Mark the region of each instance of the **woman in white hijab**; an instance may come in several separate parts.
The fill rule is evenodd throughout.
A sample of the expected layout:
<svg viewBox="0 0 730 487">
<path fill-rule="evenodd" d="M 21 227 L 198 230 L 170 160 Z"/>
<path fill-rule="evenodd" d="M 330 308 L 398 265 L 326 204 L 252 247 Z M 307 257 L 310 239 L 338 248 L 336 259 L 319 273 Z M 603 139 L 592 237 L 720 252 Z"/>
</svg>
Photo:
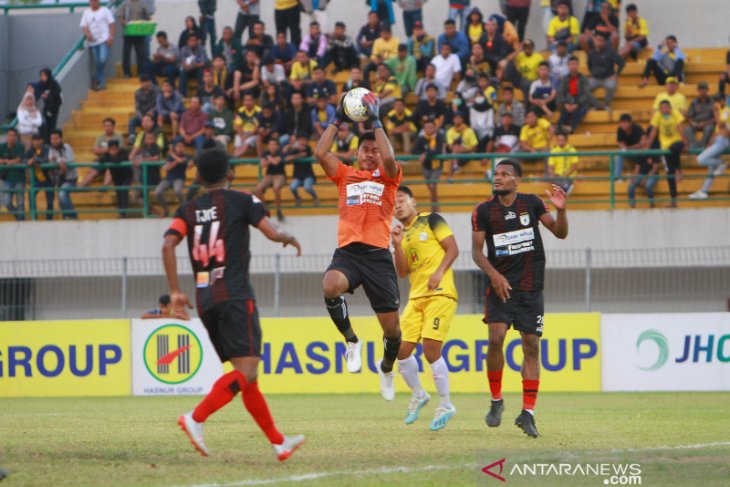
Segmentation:
<svg viewBox="0 0 730 487">
<path fill-rule="evenodd" d="M 27 149 L 29 147 L 32 135 L 38 133 L 43 123 L 43 119 L 41 111 L 37 107 L 34 94 L 26 91 L 20 104 L 17 109 L 17 116 L 18 122 L 17 127 L 21 142 Z"/>
</svg>

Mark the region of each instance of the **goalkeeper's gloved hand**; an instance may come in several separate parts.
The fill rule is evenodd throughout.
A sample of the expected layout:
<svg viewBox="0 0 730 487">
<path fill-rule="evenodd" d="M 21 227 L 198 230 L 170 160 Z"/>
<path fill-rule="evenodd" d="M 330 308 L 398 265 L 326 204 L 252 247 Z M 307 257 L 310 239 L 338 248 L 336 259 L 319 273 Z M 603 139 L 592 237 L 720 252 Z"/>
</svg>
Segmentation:
<svg viewBox="0 0 730 487">
<path fill-rule="evenodd" d="M 377 96 L 372 93 L 367 93 L 363 98 L 363 104 L 367 107 L 370 117 L 368 121 L 372 129 L 383 128 L 383 126 L 380 120 L 380 100 Z"/>
</svg>

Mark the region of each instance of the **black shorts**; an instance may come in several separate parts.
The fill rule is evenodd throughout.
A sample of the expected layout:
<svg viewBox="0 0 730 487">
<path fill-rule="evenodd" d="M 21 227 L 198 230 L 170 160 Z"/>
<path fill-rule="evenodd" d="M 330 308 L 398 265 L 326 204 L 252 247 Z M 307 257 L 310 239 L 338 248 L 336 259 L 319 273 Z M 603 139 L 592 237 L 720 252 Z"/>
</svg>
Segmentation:
<svg viewBox="0 0 730 487">
<path fill-rule="evenodd" d="M 523 333 L 543 336 L 544 300 L 542 291 L 510 291 L 510 297 L 505 304 L 490 287 L 488 288 L 486 297 L 484 323 L 504 323 Z"/>
<path fill-rule="evenodd" d="M 201 314 L 201 319 L 209 335 L 211 341 L 221 361 L 225 362 L 235 357 L 260 357 L 262 344 L 262 333 L 255 301 L 250 299 L 243 301 L 228 301 L 218 304 Z"/>
<path fill-rule="evenodd" d="M 342 272 L 348 280 L 349 286 L 348 293 L 352 294 L 356 288 L 362 285 L 373 310 L 377 313 L 393 312 L 399 309 L 400 299 L 397 278 L 392 256 L 388 250 L 361 244 L 352 244 L 342 248 L 336 249 L 331 263 L 327 270 L 336 270 Z"/>
</svg>

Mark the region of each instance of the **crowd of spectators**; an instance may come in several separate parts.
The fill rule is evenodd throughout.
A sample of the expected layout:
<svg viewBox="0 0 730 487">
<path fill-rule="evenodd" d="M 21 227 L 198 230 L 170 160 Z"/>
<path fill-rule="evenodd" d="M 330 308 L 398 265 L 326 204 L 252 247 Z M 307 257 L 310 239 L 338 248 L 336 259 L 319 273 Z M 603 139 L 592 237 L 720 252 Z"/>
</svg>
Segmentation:
<svg viewBox="0 0 730 487">
<path fill-rule="evenodd" d="M 542 159 L 526 158 L 523 163 L 572 192 L 580 165 L 570 138 L 590 110 L 610 110 L 624 67 L 648 48 L 649 27 L 635 4 L 627 5 L 623 30 L 619 24 L 619 0 L 590 0 L 580 21 L 570 0 L 541 1 L 546 57 L 537 50 L 535 41 L 524 37 L 531 1 L 503 0 L 501 12 L 485 15 L 468 0 L 450 1 L 441 32 L 426 32 L 423 21 L 423 0 L 374 0 L 362 27 L 337 20 L 329 30 L 328 1 L 274 0 L 275 29 L 261 22 L 259 0 L 235 0 L 240 8 L 234 26 L 224 26 L 217 38 L 215 18 L 217 2 L 198 1 L 200 25 L 193 15 L 187 17 L 175 45 L 165 31 L 155 32 L 156 49 L 150 50 L 151 36 L 123 35 L 122 76 L 132 76 L 131 52 L 135 53 L 139 82 L 126 135 L 115 133 L 115 121 L 107 117 L 93 150 L 99 161 L 80 182 L 74 169 L 60 167 L 74 161 L 73 152 L 55 126 L 61 101 L 60 88 L 48 69 L 41 72 L 39 81 L 30 85 L 18 108 L 18 129 L 0 149 L 0 164 L 34 166 L 43 160 L 59 162 L 58 170 L 35 170 L 37 183 L 60 188 L 59 199 L 64 218 L 75 218 L 68 187 L 86 186 L 103 175 L 105 183 L 117 185 L 117 204 L 123 217 L 139 194 L 128 189 L 142 183 L 152 187 L 162 216 L 170 212 L 166 192 L 171 188 L 180 203 L 197 191 L 196 184 L 185 194 L 186 170 L 194 166 L 194 156 L 207 148 L 224 147 L 235 157 L 257 157 L 263 176 L 255 191 L 262 199 L 271 187 L 279 219 L 283 219 L 282 202 L 288 171 L 294 177 L 289 188 L 297 205 L 302 204 L 300 187 L 319 205 L 311 164 L 297 161 L 312 154 L 308 145 L 332 122 L 340 94 L 355 87 L 368 87 L 380 98 L 383 123 L 398 151 L 417 155 L 435 210 L 439 207 L 437 185 L 445 171 L 449 183 L 468 161 L 460 155 L 478 152 L 557 154 Z M 730 80 L 730 62 L 718 85 L 719 96 L 710 97 L 708 83 L 698 84 L 698 96 L 690 105 L 681 91 L 687 59 L 674 36 L 668 34 L 647 61 L 639 86 L 649 85 L 652 77 L 667 91 L 657 96 L 650 125 L 645 130 L 624 113 L 617 132 L 617 146 L 628 151 L 655 147 L 671 151 L 665 160 L 673 206 L 677 204 L 677 184 L 681 179 L 681 153 L 690 148 L 708 148 L 698 161 L 709 168 L 708 183 L 691 198 L 706 198 L 712 181 L 725 167 L 718 155 L 728 147 L 727 109 L 722 94 Z M 114 13 L 92 0 L 80 23 L 95 64 L 92 89 L 105 90 L 104 68 L 118 22 L 123 30 L 130 22 L 151 20 L 155 9 L 145 0 L 125 0 Z M 644 188 L 651 202 L 662 158 L 617 157 L 613 175 L 619 180 L 630 177 L 629 194 L 633 206 L 637 188 Z M 2 203 L 22 219 L 25 172 L 4 170 L 0 178 L 6 189 Z M 361 124 L 342 125 L 332 149 L 346 163 L 353 165 Z M 407 38 L 400 39 L 392 32 L 396 4 L 400 8 Z M 346 71 L 347 80 L 339 91 L 331 76 Z M 576 50 L 584 50 L 588 75 L 583 74 Z M 165 160 L 162 177 L 159 166 L 142 163 Z M 622 174 L 627 163 L 634 167 L 631 176 Z M 302 13 L 310 24 L 301 32 Z M 53 191 L 45 191 L 51 209 Z M 133 161 L 133 168 L 118 164 L 126 160 Z M 453 160 L 436 156 L 454 154 Z"/>
</svg>

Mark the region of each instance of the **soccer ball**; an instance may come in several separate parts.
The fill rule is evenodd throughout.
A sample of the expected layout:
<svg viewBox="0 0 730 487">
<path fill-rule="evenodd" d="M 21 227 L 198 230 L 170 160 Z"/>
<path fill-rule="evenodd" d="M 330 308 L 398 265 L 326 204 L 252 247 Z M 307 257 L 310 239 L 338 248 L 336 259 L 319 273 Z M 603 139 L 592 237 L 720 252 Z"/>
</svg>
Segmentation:
<svg viewBox="0 0 730 487">
<path fill-rule="evenodd" d="M 369 118 L 370 114 L 368 109 L 363 100 L 363 97 L 368 96 L 375 98 L 375 96 L 369 89 L 358 87 L 347 92 L 342 102 L 345 115 L 354 122 L 364 122 Z"/>
</svg>

